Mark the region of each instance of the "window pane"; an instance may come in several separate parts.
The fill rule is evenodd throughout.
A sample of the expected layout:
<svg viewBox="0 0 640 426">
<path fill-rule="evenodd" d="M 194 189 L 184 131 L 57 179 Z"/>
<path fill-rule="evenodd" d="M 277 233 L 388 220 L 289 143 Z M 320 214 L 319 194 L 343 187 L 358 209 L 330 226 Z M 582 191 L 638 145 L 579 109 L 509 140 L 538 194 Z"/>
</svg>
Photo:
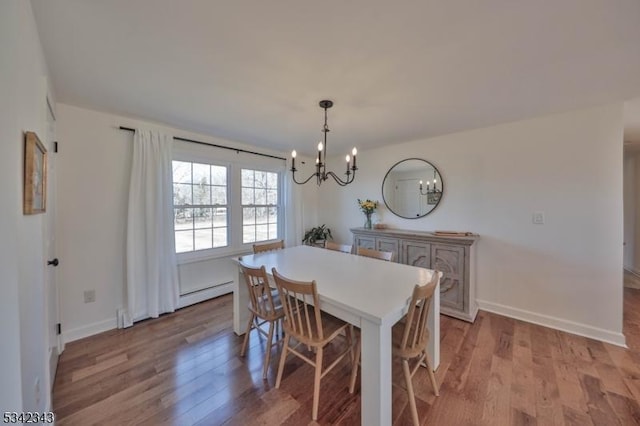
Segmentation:
<svg viewBox="0 0 640 426">
<path fill-rule="evenodd" d="M 264 224 L 266 225 L 256 225 L 256 241 L 262 241 L 267 240 L 269 239 L 268 226 L 268 225 Z"/>
<path fill-rule="evenodd" d="M 206 164 L 193 163 L 193 184 L 211 184 L 210 172 L 211 166 Z"/>
<path fill-rule="evenodd" d="M 227 225 L 227 209 L 225 208 L 214 208 L 213 211 L 213 226 L 216 227 L 226 227 Z"/>
<path fill-rule="evenodd" d="M 266 177 L 267 173 L 265 172 L 259 171 L 255 171 L 255 178 L 254 180 L 256 189 L 257 188 L 266 188 L 267 183 L 266 181 Z"/>
<path fill-rule="evenodd" d="M 255 236 L 255 226 L 250 225 L 252 226 L 243 226 L 243 243 L 249 243 L 254 242 L 256 241 Z"/>
<path fill-rule="evenodd" d="M 178 183 L 191 183 L 191 163 L 187 162 L 177 161 L 173 161 L 172 164 L 173 172 L 172 170 L 173 176 L 173 182 Z"/>
<path fill-rule="evenodd" d="M 211 205 L 211 186 L 207 185 L 193 185 L 193 205 Z"/>
<path fill-rule="evenodd" d="M 216 247 L 223 247 L 228 245 L 227 242 L 227 229 L 228 228 L 225 227 L 221 228 L 214 228 L 213 231 L 213 246 Z"/>
<path fill-rule="evenodd" d="M 242 169 L 241 173 L 242 185 L 244 187 L 253 187 L 254 185 L 254 174 L 253 170 L 250 170 Z"/>
<path fill-rule="evenodd" d="M 278 208 L 276 207 L 270 207 L 268 212 L 269 216 L 268 222 L 271 223 L 277 223 L 278 215 Z"/>
<path fill-rule="evenodd" d="M 277 203 L 277 191 L 275 190 L 267 190 L 267 199 L 266 203 L 272 205 L 278 204 Z"/>
<path fill-rule="evenodd" d="M 248 207 L 250 208 L 243 208 L 243 225 L 251 225 L 255 224 L 256 209 L 252 207 Z"/>
<path fill-rule="evenodd" d="M 268 174 L 267 172 L 267 187 L 270 189 L 277 189 L 278 185 L 277 184 L 278 182 L 277 177 L 278 177 L 277 173 L 273 173 L 269 172 Z"/>
<path fill-rule="evenodd" d="M 262 189 L 256 189 L 255 192 L 255 204 L 259 205 L 263 205 L 267 203 L 267 197 L 266 190 Z"/>
<path fill-rule="evenodd" d="M 227 182 L 227 168 L 222 166 L 211 166 L 212 181 L 211 183 L 215 185 L 221 185 L 226 186 Z"/>
<path fill-rule="evenodd" d="M 212 208 L 194 208 L 194 224 L 195 228 L 212 228 Z"/>
<path fill-rule="evenodd" d="M 184 252 L 193 251 L 193 231 L 175 231 L 175 237 L 176 253 L 180 253 Z"/>
<path fill-rule="evenodd" d="M 254 204 L 254 192 L 253 188 L 247 188 L 243 187 L 242 190 L 242 203 L 243 205 Z"/>
<path fill-rule="evenodd" d="M 179 205 L 192 204 L 192 185 L 188 184 L 173 184 L 174 198 L 174 205 Z"/>
<path fill-rule="evenodd" d="M 211 228 L 207 229 L 194 230 L 195 240 L 195 250 L 199 250 L 208 249 L 213 247 L 212 242 L 213 241 L 212 236 L 212 229 Z"/>
<path fill-rule="evenodd" d="M 174 208 L 174 230 L 185 230 L 192 229 L 193 227 L 192 209 L 188 208 Z"/>
<path fill-rule="evenodd" d="M 269 226 L 269 239 L 277 239 L 278 237 L 277 229 L 277 225 L 271 224 Z"/>
<path fill-rule="evenodd" d="M 256 208 L 256 223 L 259 224 L 266 224 L 268 220 L 268 212 L 266 207 L 259 207 L 261 208 Z"/>
<path fill-rule="evenodd" d="M 227 203 L 226 192 L 226 187 L 225 187 L 216 186 L 212 187 L 212 204 L 221 204 L 226 205 Z"/>
</svg>

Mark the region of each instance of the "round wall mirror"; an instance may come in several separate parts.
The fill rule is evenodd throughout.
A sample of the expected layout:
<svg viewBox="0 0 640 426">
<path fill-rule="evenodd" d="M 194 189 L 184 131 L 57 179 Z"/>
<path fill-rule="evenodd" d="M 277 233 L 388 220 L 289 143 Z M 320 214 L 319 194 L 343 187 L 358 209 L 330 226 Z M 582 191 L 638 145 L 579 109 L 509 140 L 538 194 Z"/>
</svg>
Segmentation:
<svg viewBox="0 0 640 426">
<path fill-rule="evenodd" d="M 414 219 L 426 216 L 436 208 L 442 198 L 444 189 L 442 177 L 436 167 L 427 161 L 416 158 L 409 158 L 401 161 L 392 166 L 386 174 L 382 184 L 382 192 L 384 203 L 391 212 L 403 218 Z"/>
</svg>

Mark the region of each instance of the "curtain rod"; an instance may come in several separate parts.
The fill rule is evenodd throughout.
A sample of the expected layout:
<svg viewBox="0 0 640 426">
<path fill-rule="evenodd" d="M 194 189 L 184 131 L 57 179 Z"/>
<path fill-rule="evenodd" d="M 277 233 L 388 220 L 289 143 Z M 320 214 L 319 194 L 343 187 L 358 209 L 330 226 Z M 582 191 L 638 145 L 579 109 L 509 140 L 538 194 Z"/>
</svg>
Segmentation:
<svg viewBox="0 0 640 426">
<path fill-rule="evenodd" d="M 255 155 L 287 161 L 286 158 L 281 157 L 263 153 L 252 151 L 216 144 L 198 141 L 174 136 L 173 139 L 175 140 L 197 144 L 209 146 L 224 149 L 235 151 L 238 153 L 242 152 Z M 126 131 L 135 132 L 137 129 L 121 126 L 118 129 Z"/>
</svg>

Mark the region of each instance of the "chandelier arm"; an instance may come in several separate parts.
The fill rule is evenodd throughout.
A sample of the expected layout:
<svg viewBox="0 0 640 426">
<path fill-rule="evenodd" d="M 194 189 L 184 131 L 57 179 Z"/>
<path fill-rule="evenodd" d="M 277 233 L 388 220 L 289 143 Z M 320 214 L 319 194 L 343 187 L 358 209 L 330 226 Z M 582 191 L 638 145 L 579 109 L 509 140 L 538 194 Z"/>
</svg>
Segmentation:
<svg viewBox="0 0 640 426">
<path fill-rule="evenodd" d="M 295 183 L 301 185 L 305 184 L 310 181 L 313 177 L 318 176 L 318 172 L 314 173 L 311 175 L 305 180 L 300 182 L 296 180 L 295 175 L 295 171 L 292 171 L 292 179 L 294 182 Z"/>
<path fill-rule="evenodd" d="M 353 178 L 350 179 L 349 176 L 346 181 L 344 181 L 337 176 L 334 172 L 330 171 L 326 173 L 327 176 L 331 176 L 340 186 L 345 186 L 352 182 L 353 182 Z"/>
</svg>

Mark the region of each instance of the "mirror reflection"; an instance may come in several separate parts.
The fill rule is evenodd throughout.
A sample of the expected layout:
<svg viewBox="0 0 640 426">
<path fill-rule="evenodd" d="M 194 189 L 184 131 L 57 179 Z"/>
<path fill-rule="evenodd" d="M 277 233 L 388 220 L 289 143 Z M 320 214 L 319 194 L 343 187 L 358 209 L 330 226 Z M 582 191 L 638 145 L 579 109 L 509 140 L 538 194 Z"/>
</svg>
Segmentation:
<svg viewBox="0 0 640 426">
<path fill-rule="evenodd" d="M 413 219 L 425 216 L 435 209 L 441 200 L 443 193 L 443 182 L 440 174 L 436 167 L 427 161 L 415 158 L 410 158 L 397 163 L 389 169 L 383 181 L 382 188 L 382 193 L 385 204 L 390 211 L 400 217 Z"/>
</svg>

